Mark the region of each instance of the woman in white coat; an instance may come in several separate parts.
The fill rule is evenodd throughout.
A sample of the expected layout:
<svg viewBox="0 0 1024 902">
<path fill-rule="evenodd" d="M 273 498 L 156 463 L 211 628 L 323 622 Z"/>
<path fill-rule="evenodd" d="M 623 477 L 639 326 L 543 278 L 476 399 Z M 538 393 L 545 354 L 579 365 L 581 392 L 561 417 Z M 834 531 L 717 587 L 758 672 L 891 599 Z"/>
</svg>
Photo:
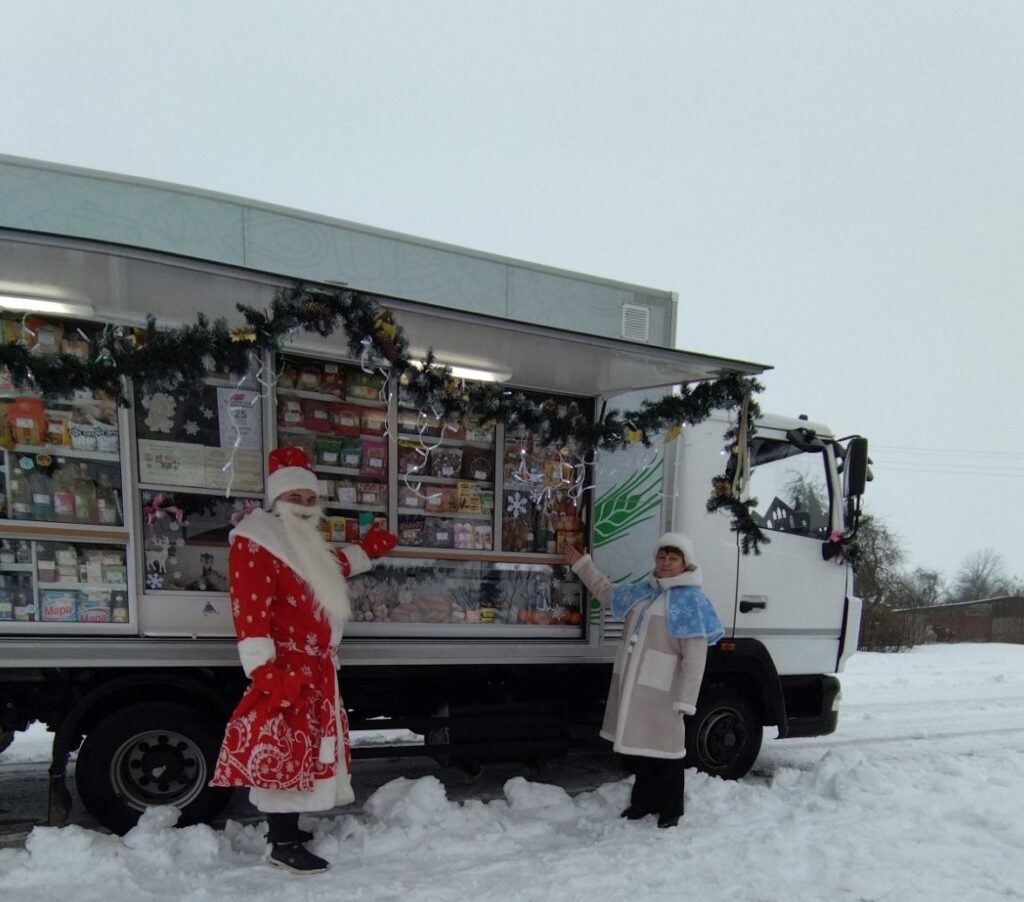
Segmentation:
<svg viewBox="0 0 1024 902">
<path fill-rule="evenodd" d="M 694 714 L 705 667 L 708 646 L 715 644 L 725 632 L 712 604 L 701 589 L 701 571 L 695 562 L 692 541 L 682 533 L 665 533 L 656 544 L 654 575 L 638 583 L 615 586 L 597 569 L 589 555 L 567 546 L 565 554 L 568 563 L 594 596 L 610 607 L 614 617 L 625 620 L 623 634 L 617 649 L 601 735 L 613 743 L 614 750 L 625 757 L 627 766 L 636 774 L 630 804 L 621 815 L 631 820 L 657 813 L 659 828 L 675 827 L 683 813 L 685 737 L 683 715 Z"/>
</svg>

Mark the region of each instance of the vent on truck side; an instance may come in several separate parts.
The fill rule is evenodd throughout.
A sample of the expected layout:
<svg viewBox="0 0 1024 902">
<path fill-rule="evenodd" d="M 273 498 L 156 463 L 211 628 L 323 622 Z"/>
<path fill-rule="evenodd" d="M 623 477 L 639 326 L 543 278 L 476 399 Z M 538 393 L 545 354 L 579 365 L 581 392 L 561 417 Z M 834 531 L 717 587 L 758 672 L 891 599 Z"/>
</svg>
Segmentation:
<svg viewBox="0 0 1024 902">
<path fill-rule="evenodd" d="M 643 342 L 649 342 L 650 320 L 650 307 L 631 304 L 622 304 L 622 317 L 621 334 L 624 339 Z"/>
<path fill-rule="evenodd" d="M 603 611 L 602 632 L 602 643 L 612 644 L 617 643 L 622 636 L 623 632 L 624 622 L 613 618 L 609 610 L 606 607 Z"/>
</svg>

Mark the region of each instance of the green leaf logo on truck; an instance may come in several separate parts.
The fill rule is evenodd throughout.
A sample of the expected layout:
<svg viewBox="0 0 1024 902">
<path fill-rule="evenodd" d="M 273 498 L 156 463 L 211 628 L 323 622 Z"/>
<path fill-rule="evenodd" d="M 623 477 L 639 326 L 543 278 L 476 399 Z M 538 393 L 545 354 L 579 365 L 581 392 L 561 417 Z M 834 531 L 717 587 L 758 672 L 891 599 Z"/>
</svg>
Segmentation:
<svg viewBox="0 0 1024 902">
<path fill-rule="evenodd" d="M 596 500 L 594 510 L 593 548 L 597 548 L 610 543 L 624 536 L 636 525 L 652 518 L 660 505 L 663 457 L 659 455 L 657 460 L 649 466 L 638 470 L 622 483 L 610 489 Z"/>
</svg>

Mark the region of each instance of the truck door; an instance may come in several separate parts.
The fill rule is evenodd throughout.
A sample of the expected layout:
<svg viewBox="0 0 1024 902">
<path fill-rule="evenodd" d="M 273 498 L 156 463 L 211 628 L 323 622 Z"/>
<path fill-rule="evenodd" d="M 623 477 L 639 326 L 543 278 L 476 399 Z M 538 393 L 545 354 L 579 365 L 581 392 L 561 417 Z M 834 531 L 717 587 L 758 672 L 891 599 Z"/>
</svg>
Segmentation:
<svg viewBox="0 0 1024 902">
<path fill-rule="evenodd" d="M 782 429 L 759 428 L 753 441 L 748 497 L 758 499 L 753 516 L 771 541 L 758 554 L 739 555 L 734 635 L 758 639 L 769 649 L 780 675 L 828 673 L 835 669 L 845 601 L 846 565 L 822 559 L 822 543 L 827 540 L 838 517 L 838 505 L 834 500 L 835 466 L 830 449 L 820 443 L 792 442 Z"/>
</svg>

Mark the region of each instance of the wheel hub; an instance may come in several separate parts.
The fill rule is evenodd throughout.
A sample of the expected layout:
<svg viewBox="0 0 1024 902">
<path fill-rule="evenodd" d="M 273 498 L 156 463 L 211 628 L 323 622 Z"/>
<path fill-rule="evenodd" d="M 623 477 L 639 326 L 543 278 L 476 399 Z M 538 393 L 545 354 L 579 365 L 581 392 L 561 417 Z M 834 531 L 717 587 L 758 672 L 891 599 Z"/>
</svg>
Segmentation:
<svg viewBox="0 0 1024 902">
<path fill-rule="evenodd" d="M 140 810 L 152 805 L 172 805 L 184 807 L 201 792 L 206 780 L 206 765 L 201 750 L 190 738 L 171 731 L 149 731 L 130 738 L 118 749 L 111 761 L 111 783 L 118 796 L 131 807 Z"/>
</svg>

